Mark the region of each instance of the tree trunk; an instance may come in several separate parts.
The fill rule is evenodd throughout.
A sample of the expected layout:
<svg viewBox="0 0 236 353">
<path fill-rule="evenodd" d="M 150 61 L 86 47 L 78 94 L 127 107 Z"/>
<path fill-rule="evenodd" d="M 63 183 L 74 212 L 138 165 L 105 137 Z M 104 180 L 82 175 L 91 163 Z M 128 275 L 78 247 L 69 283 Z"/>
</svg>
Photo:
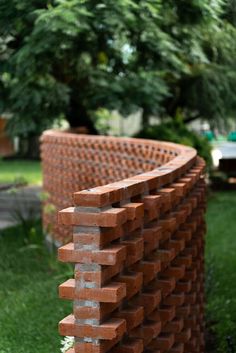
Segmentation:
<svg viewBox="0 0 236 353">
<path fill-rule="evenodd" d="M 185 118 L 183 122 L 187 124 L 197 119 L 201 118 L 201 115 L 199 115 L 201 114 L 190 117 Z"/>
<path fill-rule="evenodd" d="M 32 134 L 30 134 L 26 137 L 20 137 L 19 149 L 18 156 L 22 158 L 30 159 L 34 159 L 38 160 L 40 157 L 40 147 L 39 138 L 40 136 Z"/>
<path fill-rule="evenodd" d="M 87 111 L 87 109 L 76 100 L 72 98 L 71 97 L 70 106 L 66 115 L 66 118 L 69 123 L 71 128 L 73 129 L 82 127 L 89 131 L 88 132 L 88 133 L 93 134 L 98 134 L 98 132 L 96 128 L 95 127 L 94 123 L 90 117 Z"/>
<path fill-rule="evenodd" d="M 149 120 L 150 116 L 146 109 L 144 108 L 143 107 L 142 120 L 142 129 L 147 128 L 149 125 Z"/>
</svg>

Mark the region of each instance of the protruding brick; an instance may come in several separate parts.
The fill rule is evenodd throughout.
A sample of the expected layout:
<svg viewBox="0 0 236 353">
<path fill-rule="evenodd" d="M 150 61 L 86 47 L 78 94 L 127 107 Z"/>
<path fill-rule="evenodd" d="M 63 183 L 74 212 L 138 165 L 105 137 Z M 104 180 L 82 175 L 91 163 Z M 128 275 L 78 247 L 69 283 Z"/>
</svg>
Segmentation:
<svg viewBox="0 0 236 353">
<path fill-rule="evenodd" d="M 159 349 L 162 351 L 166 351 L 170 349 L 173 346 L 174 342 L 174 335 L 172 334 L 164 333 L 160 335 L 149 344 L 149 347 L 153 349 Z"/>
<path fill-rule="evenodd" d="M 70 243 L 58 249 L 58 257 L 60 261 L 66 262 L 81 263 L 86 264 L 95 263 L 103 265 L 114 265 L 121 262 L 125 260 L 126 256 L 126 247 L 121 245 L 111 245 L 101 250 L 92 250 L 74 249 L 74 243 Z"/>
<path fill-rule="evenodd" d="M 60 224 L 69 225 L 88 226 L 111 227 L 115 227 L 126 222 L 127 218 L 127 213 L 125 209 L 111 208 L 107 210 L 103 210 L 96 212 L 80 208 L 69 207 L 69 208 L 63 210 L 59 212 L 58 216 L 58 220 Z"/>
<path fill-rule="evenodd" d="M 183 319 L 182 319 L 176 318 L 178 319 L 175 319 L 166 323 L 163 328 L 163 332 L 172 333 L 177 333 L 181 331 L 183 329 L 184 323 Z"/>
<path fill-rule="evenodd" d="M 127 326 L 127 332 L 138 326 L 143 322 L 144 316 L 144 312 L 143 307 L 139 306 L 141 307 L 123 309 L 115 313 L 114 316 L 120 318 L 124 318 L 126 322 Z"/>
<path fill-rule="evenodd" d="M 140 272 L 136 272 L 138 273 L 131 273 L 128 275 L 123 274 L 120 275 L 116 278 L 118 282 L 127 284 L 126 285 L 126 299 L 128 300 L 141 290 L 143 282 L 143 274 Z"/>
<path fill-rule="evenodd" d="M 142 353 L 143 351 L 143 341 L 140 339 L 131 339 L 127 340 L 123 343 L 112 348 L 112 352 L 115 353 Z"/>
<path fill-rule="evenodd" d="M 126 287 L 124 283 L 111 283 L 101 288 L 81 288 L 76 292 L 75 285 L 75 280 L 72 279 L 67 281 L 59 287 L 59 292 L 61 297 L 67 299 L 72 299 L 91 300 L 101 302 L 107 302 L 116 303 L 126 296 Z"/>
<path fill-rule="evenodd" d="M 76 322 L 73 315 L 69 315 L 59 323 L 59 330 L 61 335 L 67 336 L 86 337 L 90 337 L 96 339 L 111 340 L 121 336 L 125 333 L 126 328 L 126 324 L 125 320 L 119 319 L 113 319 L 109 320 L 102 324 L 98 325 L 81 324 Z"/>
<path fill-rule="evenodd" d="M 130 332 L 130 336 L 132 337 L 139 338 L 143 339 L 144 343 L 144 345 L 147 344 L 156 337 L 158 336 L 161 330 L 161 322 L 154 322 L 150 323 L 145 323 L 139 327 L 134 329 Z"/>
</svg>

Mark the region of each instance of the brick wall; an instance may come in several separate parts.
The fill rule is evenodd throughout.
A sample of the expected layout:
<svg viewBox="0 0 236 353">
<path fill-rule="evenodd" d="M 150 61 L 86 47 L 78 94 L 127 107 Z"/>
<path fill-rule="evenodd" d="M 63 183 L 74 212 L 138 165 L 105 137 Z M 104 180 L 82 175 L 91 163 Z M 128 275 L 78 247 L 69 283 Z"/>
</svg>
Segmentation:
<svg viewBox="0 0 236 353">
<path fill-rule="evenodd" d="M 42 152 L 44 176 L 44 187 L 51 195 L 51 201 L 59 208 L 72 206 L 59 212 L 59 222 L 67 228 L 64 234 L 61 226 L 53 229 L 59 233 L 60 240 L 70 237 L 69 228 L 73 234 L 72 242 L 58 249 L 60 261 L 75 263 L 74 278 L 67 281 L 59 287 L 60 298 L 73 300 L 73 313 L 60 322 L 59 329 L 62 335 L 75 336 L 75 346 L 67 353 L 159 353 L 204 352 L 204 328 L 203 259 L 205 224 L 204 220 L 205 202 L 204 161 L 196 156 L 196 151 L 188 147 L 162 142 L 105 137 L 83 136 L 52 132 L 46 132 L 42 138 Z M 46 215 L 44 220 L 46 227 L 49 221 Z"/>
<path fill-rule="evenodd" d="M 46 211 L 43 216 L 44 227 L 50 237 L 54 238 L 60 243 L 65 243 L 72 238 L 71 228 L 58 226 L 57 221 L 57 212 L 63 208 L 73 205 L 73 192 L 100 185 L 105 185 L 109 183 L 139 174 L 145 171 L 152 171 L 154 168 L 159 167 L 173 158 L 180 152 L 176 145 L 160 143 L 137 139 L 106 137 L 98 136 L 78 135 L 69 133 L 50 131 L 46 131 L 41 138 L 41 151 L 43 174 L 43 190 L 49 194 L 49 197 L 45 203 L 50 206 L 55 206 L 56 212 L 52 212 L 52 207 L 45 207 Z"/>
</svg>

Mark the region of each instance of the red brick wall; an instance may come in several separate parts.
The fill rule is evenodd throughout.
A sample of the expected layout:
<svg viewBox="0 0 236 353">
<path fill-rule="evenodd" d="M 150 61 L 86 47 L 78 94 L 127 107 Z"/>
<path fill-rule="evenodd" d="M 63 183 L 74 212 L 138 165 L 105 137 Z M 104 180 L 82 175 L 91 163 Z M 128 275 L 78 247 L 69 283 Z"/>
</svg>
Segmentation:
<svg viewBox="0 0 236 353">
<path fill-rule="evenodd" d="M 75 276 L 61 285 L 59 291 L 62 298 L 73 300 L 73 314 L 61 321 L 59 325 L 61 335 L 75 336 L 75 347 L 69 352 L 82 353 L 139 353 L 143 352 L 158 353 L 204 352 L 204 330 L 203 259 L 205 224 L 204 220 L 205 202 L 204 161 L 196 156 L 196 151 L 188 147 L 160 142 L 104 137 L 82 136 L 60 133 L 47 132 L 42 139 L 42 151 L 44 175 L 44 189 L 51 193 L 51 201 L 59 208 L 64 205 L 72 206 L 59 212 L 59 223 L 74 229 L 72 242 L 58 249 L 60 261 L 75 263 Z M 53 229 L 59 232 L 60 239 L 70 233 L 63 233 L 61 227 Z M 43 220 L 47 226 L 48 220 L 46 216 Z"/>
<path fill-rule="evenodd" d="M 57 211 L 58 211 L 73 204 L 73 192 L 100 185 L 105 185 L 109 183 L 152 170 L 171 160 L 179 150 L 175 145 L 137 139 L 107 137 L 99 136 L 78 135 L 64 132 L 46 131 L 41 138 L 41 151 L 43 174 L 43 190 L 50 195 L 46 202 L 49 207 L 45 207 L 44 217 L 44 225 L 47 232 L 60 243 L 65 243 L 72 238 L 72 233 L 70 227 L 62 227 L 57 225 Z M 51 205 L 55 206 L 55 212 L 52 212 Z"/>
</svg>

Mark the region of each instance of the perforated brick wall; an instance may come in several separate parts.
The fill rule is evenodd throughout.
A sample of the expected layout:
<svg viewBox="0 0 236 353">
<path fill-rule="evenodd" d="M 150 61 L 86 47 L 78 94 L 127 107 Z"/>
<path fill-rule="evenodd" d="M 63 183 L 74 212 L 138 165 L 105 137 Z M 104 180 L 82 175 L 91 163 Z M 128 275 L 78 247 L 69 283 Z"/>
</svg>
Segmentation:
<svg viewBox="0 0 236 353">
<path fill-rule="evenodd" d="M 197 156 L 195 150 L 184 146 L 160 142 L 106 137 L 81 136 L 62 133 L 46 132 L 42 139 L 42 151 L 44 175 L 44 187 L 51 195 L 51 201 L 59 208 L 65 206 L 73 206 L 59 212 L 59 223 L 67 227 L 64 234 L 61 226 L 53 229 L 58 232 L 60 240 L 70 237 L 69 229 L 72 229 L 73 236 L 72 241 L 59 249 L 59 257 L 61 261 L 75 263 L 74 278 L 67 281 L 59 287 L 60 297 L 73 301 L 73 313 L 60 322 L 59 329 L 62 335 L 75 336 L 75 346 L 67 353 L 165 353 L 204 353 L 204 244 L 205 224 L 204 220 L 205 202 L 204 161 Z M 49 221 L 46 215 L 44 220 L 46 227 Z"/>
</svg>

